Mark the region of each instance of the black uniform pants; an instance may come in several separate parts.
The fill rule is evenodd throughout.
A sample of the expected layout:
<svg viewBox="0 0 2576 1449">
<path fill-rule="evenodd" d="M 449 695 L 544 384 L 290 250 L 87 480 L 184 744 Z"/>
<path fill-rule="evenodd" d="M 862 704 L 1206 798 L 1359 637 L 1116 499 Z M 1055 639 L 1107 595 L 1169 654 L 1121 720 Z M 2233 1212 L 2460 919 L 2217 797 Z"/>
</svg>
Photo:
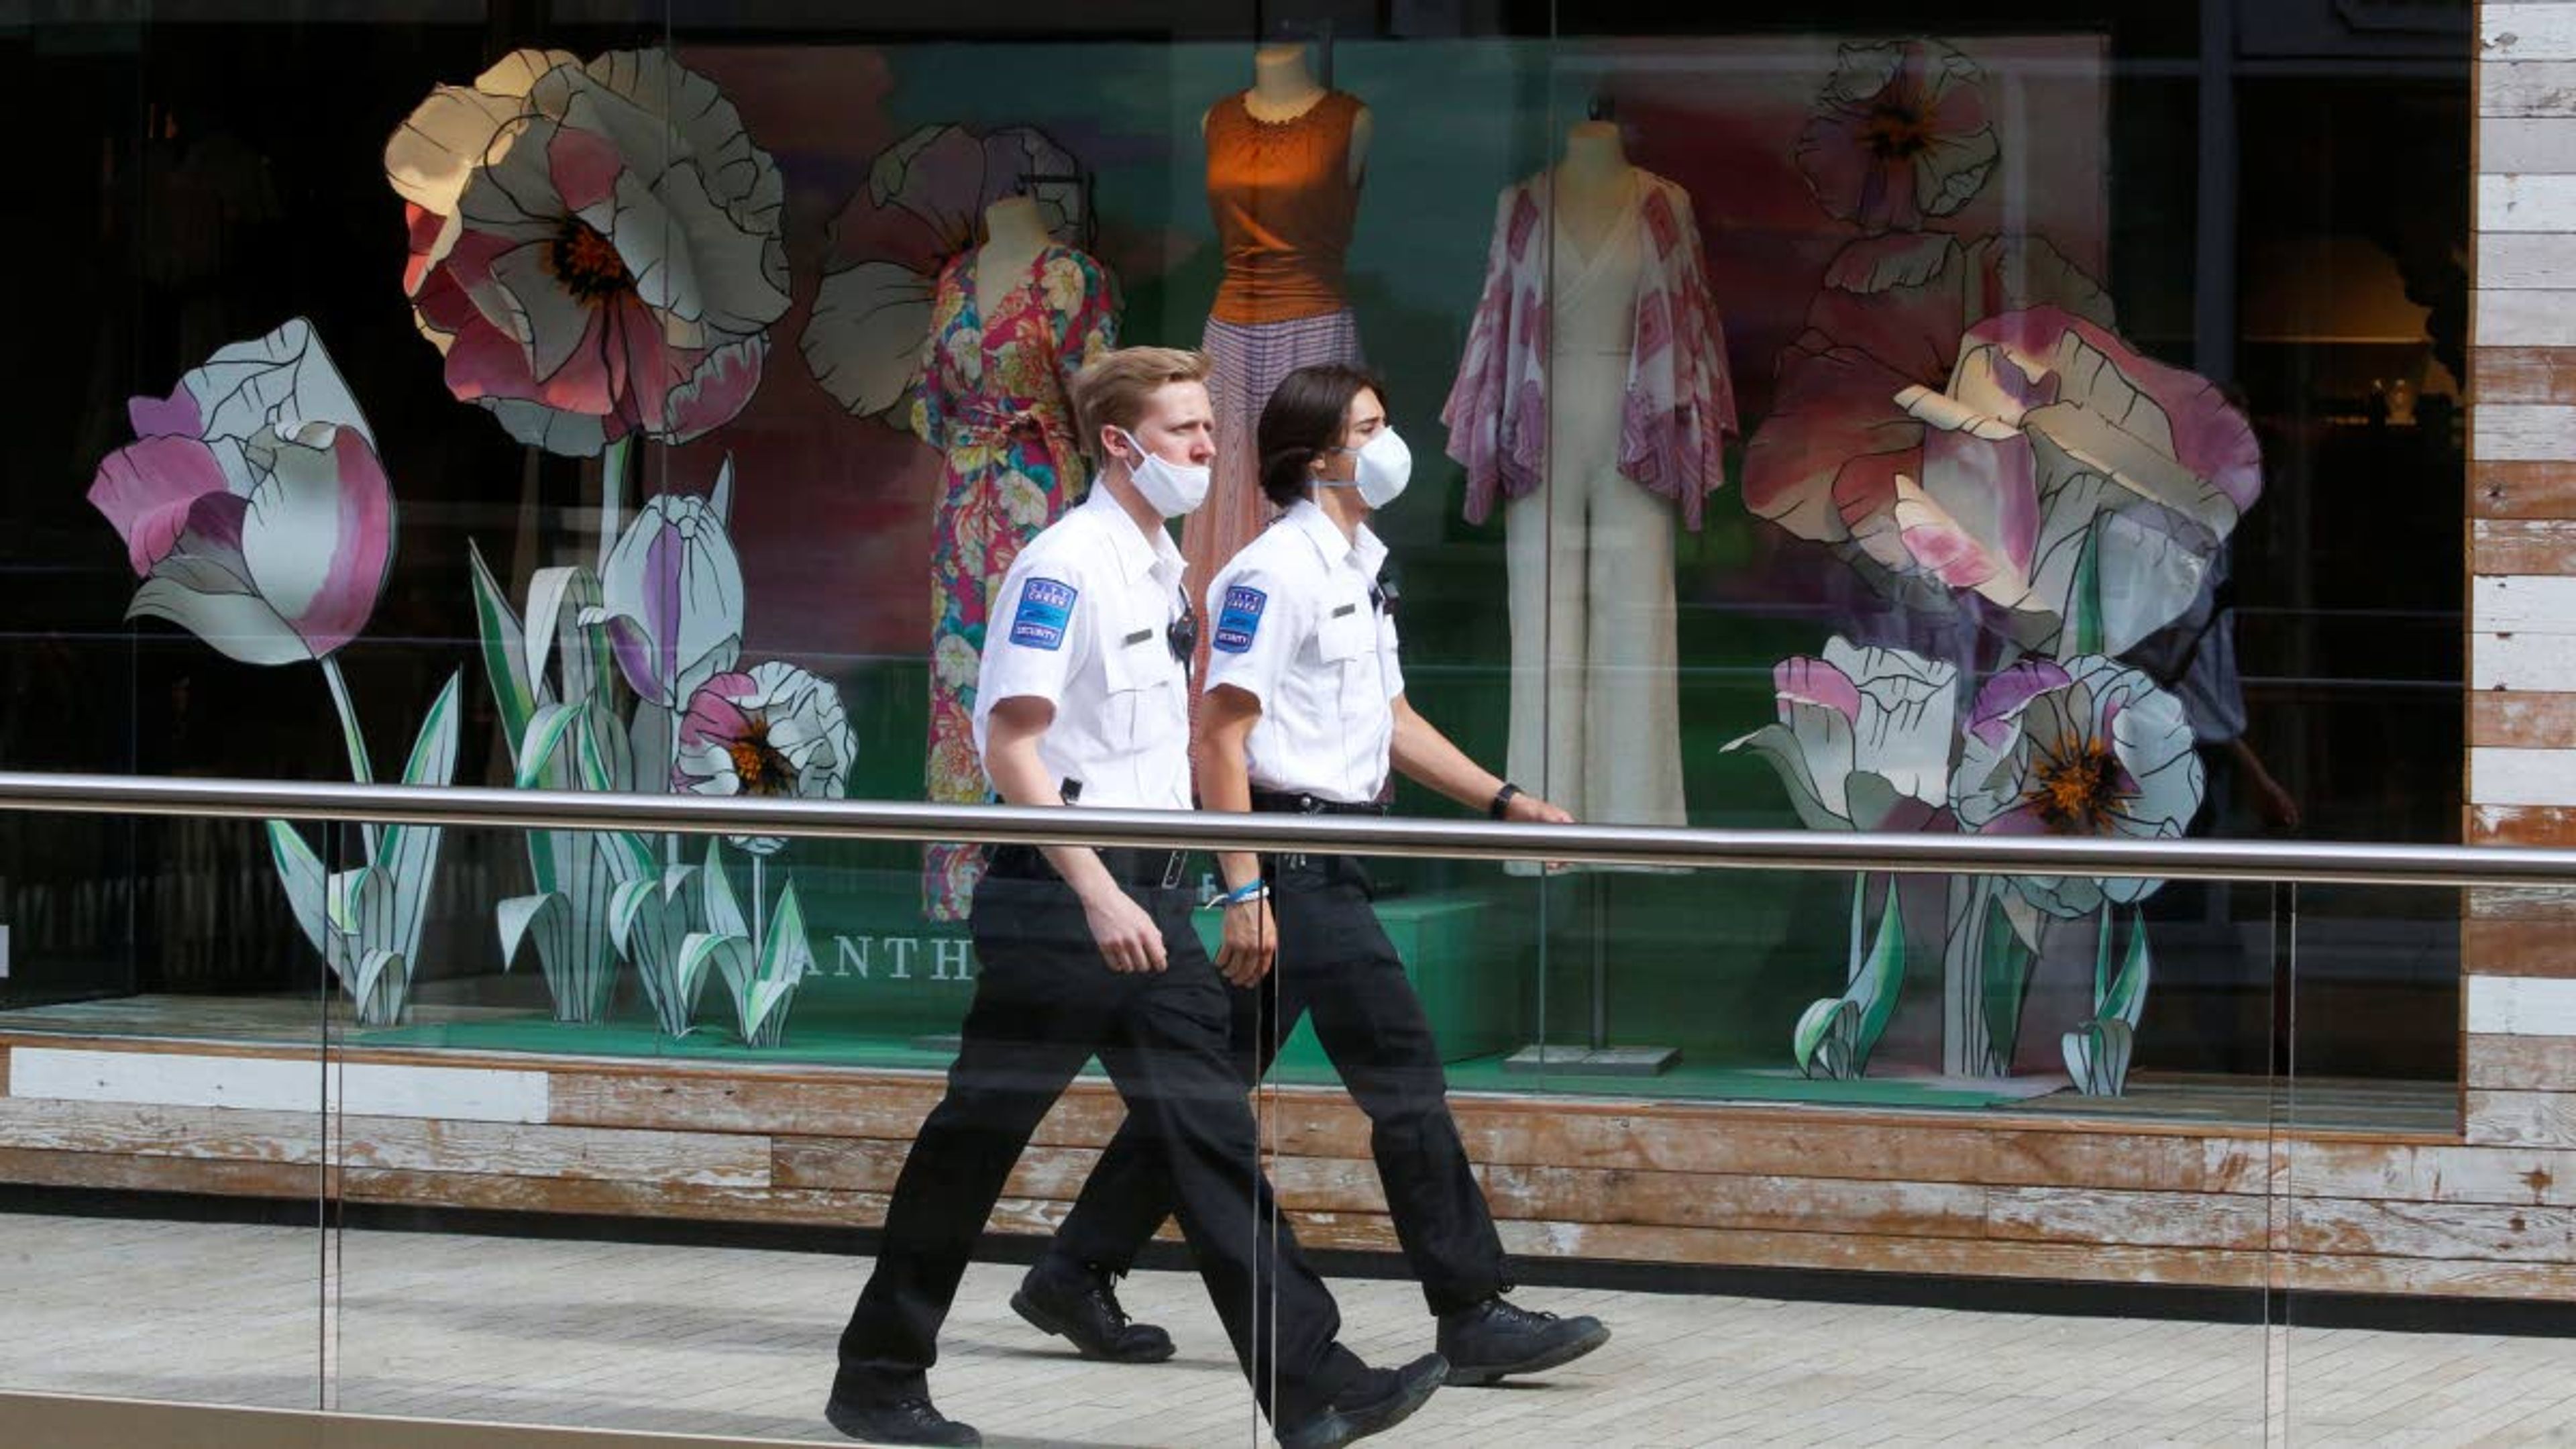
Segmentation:
<svg viewBox="0 0 2576 1449">
<path fill-rule="evenodd" d="M 1373 889 L 1360 862 L 1345 855 L 1267 858 L 1279 947 L 1272 972 L 1253 989 L 1231 991 L 1236 1052 L 1249 1084 L 1265 1074 L 1301 1018 L 1311 1011 L 1319 1040 L 1372 1126 L 1372 1151 L 1401 1246 L 1435 1316 L 1474 1306 L 1507 1287 L 1504 1250 L 1445 1099 L 1445 1078 L 1428 1017 L 1370 903 Z M 1050 1250 L 1060 1258 L 1123 1273 L 1178 1204 L 1171 1179 L 1156 1170 L 1142 1126 L 1131 1119 L 1095 1167 Z"/>
<path fill-rule="evenodd" d="M 836 1395 L 865 1403 L 924 1393 L 938 1333 L 982 1229 L 1031 1134 L 1087 1059 L 1097 1054 L 1130 1109 L 1121 1139 L 1155 1164 L 1219 1315 L 1260 1401 L 1275 1423 L 1294 1423 L 1318 1410 L 1363 1366 L 1340 1344 L 1337 1306 L 1290 1236 L 1254 1232 L 1275 1217 L 1269 1186 L 1258 1170 L 1254 1122 L 1228 1051 L 1226 988 L 1191 928 L 1186 890 L 1131 889 L 1162 928 L 1169 968 L 1159 973 L 1115 974 L 1102 959 L 1076 895 L 1053 876 L 988 874 L 976 891 L 971 926 L 982 969 L 945 1097 L 924 1122 L 896 1182 L 875 1267 L 840 1341 Z"/>
</svg>

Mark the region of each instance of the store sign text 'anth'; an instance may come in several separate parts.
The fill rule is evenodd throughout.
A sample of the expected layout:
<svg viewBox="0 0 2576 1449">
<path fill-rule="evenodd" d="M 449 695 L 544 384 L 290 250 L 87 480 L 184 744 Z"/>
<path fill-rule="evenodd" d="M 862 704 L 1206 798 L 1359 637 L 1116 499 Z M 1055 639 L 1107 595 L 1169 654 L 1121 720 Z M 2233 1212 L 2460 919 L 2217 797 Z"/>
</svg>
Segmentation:
<svg viewBox="0 0 2576 1449">
<path fill-rule="evenodd" d="M 971 980 L 971 941 L 962 937 L 874 936 L 835 935 L 828 955 L 817 963 L 816 974 L 829 977 L 903 982 L 920 979 L 932 982 L 966 982 Z"/>
</svg>

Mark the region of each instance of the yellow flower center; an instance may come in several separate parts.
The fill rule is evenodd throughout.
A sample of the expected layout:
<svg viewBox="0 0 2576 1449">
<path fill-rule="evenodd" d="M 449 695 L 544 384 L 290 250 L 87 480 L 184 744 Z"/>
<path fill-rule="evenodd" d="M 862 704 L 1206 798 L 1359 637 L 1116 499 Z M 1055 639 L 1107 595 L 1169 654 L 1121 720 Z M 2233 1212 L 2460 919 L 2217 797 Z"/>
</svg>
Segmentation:
<svg viewBox="0 0 2576 1449">
<path fill-rule="evenodd" d="M 1862 141 L 1873 156 L 1886 161 L 1909 160 L 1930 148 L 1932 137 L 1927 116 L 1917 107 L 1883 99 L 1872 106 L 1862 128 Z"/>
<path fill-rule="evenodd" d="M 611 241 L 597 230 L 576 219 L 568 219 L 551 246 L 549 255 L 554 274 L 579 301 L 596 304 L 633 290 L 633 278 Z"/>
<path fill-rule="evenodd" d="M 2062 754 L 2043 751 L 2023 800 L 2054 833 L 2097 835 L 2109 833 L 2128 796 L 2118 789 L 2119 766 L 2108 741 L 2092 738 L 2074 740 Z"/>
<path fill-rule="evenodd" d="M 769 724 L 764 718 L 753 717 L 746 734 L 728 743 L 726 748 L 741 786 L 740 794 L 756 796 L 785 796 L 793 793 L 796 771 L 785 756 L 770 745 L 768 739 Z"/>
</svg>

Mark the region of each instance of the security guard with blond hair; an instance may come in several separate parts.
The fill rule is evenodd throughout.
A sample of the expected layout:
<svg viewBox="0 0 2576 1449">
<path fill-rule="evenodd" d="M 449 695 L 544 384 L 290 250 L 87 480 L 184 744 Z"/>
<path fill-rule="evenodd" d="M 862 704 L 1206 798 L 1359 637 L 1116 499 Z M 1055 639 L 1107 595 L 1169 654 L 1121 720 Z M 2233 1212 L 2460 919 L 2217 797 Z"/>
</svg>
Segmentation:
<svg viewBox="0 0 2576 1449">
<path fill-rule="evenodd" d="M 946 1095 L 922 1126 L 895 1185 L 874 1270 L 843 1335 L 827 1419 L 850 1437 L 897 1444 L 980 1444 L 976 1431 L 939 1414 L 926 1391 L 937 1335 L 985 1223 L 1032 1132 L 1088 1058 L 1097 1055 L 1130 1109 L 1122 1137 L 1162 1183 L 1254 1392 L 1287 1449 L 1331 1449 L 1406 1418 L 1441 1385 L 1446 1365 L 1433 1353 L 1397 1370 L 1371 1369 L 1340 1344 L 1337 1306 L 1288 1235 L 1245 1231 L 1275 1215 L 1238 1069 L 1229 1060 L 1227 990 L 1194 932 L 1181 853 L 1054 846 L 997 850 L 974 898 L 971 926 L 981 968 Z M 1188 810 L 1187 663 L 1194 642 L 1180 556 L 1165 525 L 1203 500 L 1214 450 L 1206 358 L 1194 353 L 1135 347 L 1087 364 L 1071 390 L 1087 443 L 1104 461 L 1089 498 L 1022 549 L 993 598 L 976 703 L 977 742 L 992 786 L 1011 805 Z M 1059 1310 L 1117 1315 L 1106 1293 L 1066 1297 Z"/>
</svg>

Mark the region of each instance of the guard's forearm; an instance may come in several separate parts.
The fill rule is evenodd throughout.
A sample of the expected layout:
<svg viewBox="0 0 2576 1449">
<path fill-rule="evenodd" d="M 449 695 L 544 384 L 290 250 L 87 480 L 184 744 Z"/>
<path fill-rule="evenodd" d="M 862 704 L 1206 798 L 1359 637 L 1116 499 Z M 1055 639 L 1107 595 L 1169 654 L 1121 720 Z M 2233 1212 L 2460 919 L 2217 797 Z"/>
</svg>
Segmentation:
<svg viewBox="0 0 2576 1449">
<path fill-rule="evenodd" d="M 1503 785 L 1502 779 L 1480 766 L 1403 700 L 1397 702 L 1391 756 L 1396 769 L 1408 778 L 1468 808 L 1483 812 Z"/>
<path fill-rule="evenodd" d="M 1039 756 L 1036 734 L 1015 735 L 991 741 L 987 751 L 987 771 L 1004 802 L 1015 805 L 1062 807 L 1066 804 L 1058 781 L 1050 775 Z M 1039 847 L 1059 876 L 1082 896 L 1089 897 L 1100 890 L 1117 888 L 1095 850 L 1081 845 L 1050 845 Z"/>
<path fill-rule="evenodd" d="M 1250 722 L 1238 727 L 1229 720 L 1204 729 L 1194 749 L 1201 809 L 1247 813 L 1251 808 L 1248 762 L 1244 747 Z M 1259 877 L 1258 856 L 1249 851 L 1218 852 L 1216 858 L 1220 874 L 1229 890 L 1238 889 Z"/>
</svg>

